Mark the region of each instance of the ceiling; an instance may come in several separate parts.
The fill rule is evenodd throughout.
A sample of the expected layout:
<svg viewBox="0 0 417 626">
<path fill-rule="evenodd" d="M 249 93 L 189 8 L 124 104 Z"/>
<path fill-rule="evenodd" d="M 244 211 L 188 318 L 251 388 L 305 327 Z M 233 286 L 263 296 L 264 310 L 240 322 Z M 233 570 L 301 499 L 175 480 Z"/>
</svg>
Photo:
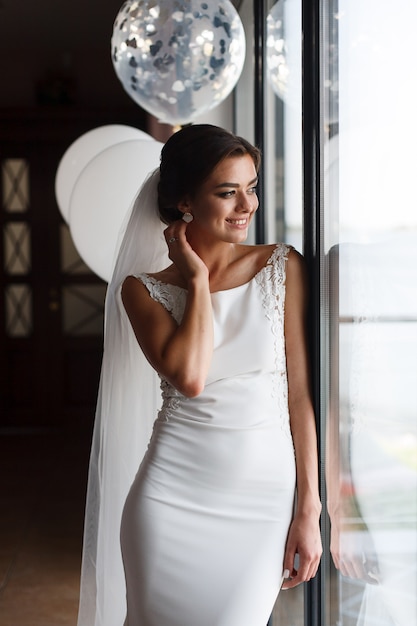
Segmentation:
<svg viewBox="0 0 417 626">
<path fill-rule="evenodd" d="M 11 51 L 24 48 L 29 55 L 34 49 L 42 48 L 71 50 L 78 47 L 93 48 L 95 41 L 105 38 L 110 39 L 114 20 L 124 0 L 22 0 L 0 0 L 0 49 Z M 242 0 L 230 0 L 237 9 L 241 4 Z"/>
<path fill-rule="evenodd" d="M 70 50 L 80 47 L 94 47 L 94 40 L 100 40 L 106 36 L 110 39 L 113 21 L 122 4 L 121 0 L 27 0 L 23 2 L 14 0 L 0 0 L 0 47 L 10 52 L 25 49 L 28 54 L 39 49 L 65 49 Z"/>
<path fill-rule="evenodd" d="M 78 102 L 81 106 L 104 104 L 124 104 L 128 97 L 122 90 L 113 70 L 110 52 L 110 43 L 114 21 L 124 1 L 122 0 L 0 0 L 0 74 L 3 78 L 0 93 L 0 107 L 31 106 L 36 104 L 36 89 L 39 81 L 48 80 L 51 74 L 63 77 L 67 75 L 76 81 Z M 242 0 L 231 0 L 236 9 L 242 4 Z"/>
</svg>

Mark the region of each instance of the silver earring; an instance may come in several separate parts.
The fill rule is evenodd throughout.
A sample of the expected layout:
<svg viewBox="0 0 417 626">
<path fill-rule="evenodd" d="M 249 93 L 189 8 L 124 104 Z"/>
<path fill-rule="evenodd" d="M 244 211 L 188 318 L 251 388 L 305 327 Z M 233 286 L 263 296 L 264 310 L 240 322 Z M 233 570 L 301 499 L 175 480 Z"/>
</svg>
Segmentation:
<svg viewBox="0 0 417 626">
<path fill-rule="evenodd" d="M 183 215 L 182 220 L 187 223 L 190 223 L 194 219 L 192 214 L 188 212 L 185 212 Z"/>
</svg>

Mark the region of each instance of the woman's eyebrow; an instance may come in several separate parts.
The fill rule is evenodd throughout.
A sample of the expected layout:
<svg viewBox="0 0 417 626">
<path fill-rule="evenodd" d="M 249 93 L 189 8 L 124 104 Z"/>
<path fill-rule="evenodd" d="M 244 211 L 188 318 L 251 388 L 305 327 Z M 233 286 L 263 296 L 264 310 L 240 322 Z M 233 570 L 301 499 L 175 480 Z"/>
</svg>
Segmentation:
<svg viewBox="0 0 417 626">
<path fill-rule="evenodd" d="M 228 187 L 238 188 L 240 185 L 237 183 L 228 182 L 224 182 L 215 186 L 215 188 Z M 255 177 L 253 180 L 249 181 L 248 185 L 252 185 L 258 181 L 258 177 Z"/>
</svg>

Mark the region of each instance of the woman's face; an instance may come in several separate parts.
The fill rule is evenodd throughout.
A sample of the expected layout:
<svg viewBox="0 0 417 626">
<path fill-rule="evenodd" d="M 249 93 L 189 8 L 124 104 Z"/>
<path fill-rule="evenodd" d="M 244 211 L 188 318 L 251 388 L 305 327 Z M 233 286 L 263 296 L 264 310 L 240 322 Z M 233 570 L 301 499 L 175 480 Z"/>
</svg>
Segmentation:
<svg viewBox="0 0 417 626">
<path fill-rule="evenodd" d="M 219 163 L 208 178 L 193 197 L 188 199 L 178 207 L 182 210 L 190 212 L 195 217 L 187 229 L 187 233 L 192 234 L 203 231 L 206 239 L 210 235 L 214 238 L 229 242 L 238 243 L 246 240 L 249 225 L 259 204 L 256 189 L 258 178 L 254 163 L 250 155 L 228 157 Z"/>
</svg>

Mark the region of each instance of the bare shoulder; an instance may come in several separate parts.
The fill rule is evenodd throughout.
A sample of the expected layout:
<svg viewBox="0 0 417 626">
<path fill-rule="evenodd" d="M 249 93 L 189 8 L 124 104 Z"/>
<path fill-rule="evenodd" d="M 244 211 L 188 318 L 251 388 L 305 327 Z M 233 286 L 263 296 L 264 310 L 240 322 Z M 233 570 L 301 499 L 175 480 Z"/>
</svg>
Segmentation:
<svg viewBox="0 0 417 626">
<path fill-rule="evenodd" d="M 128 275 L 123 282 L 121 290 L 121 296 L 124 307 L 131 322 L 136 335 L 141 345 L 146 335 L 150 333 L 152 329 L 158 326 L 162 328 L 163 324 L 170 328 L 175 324 L 174 320 L 165 307 L 152 297 L 146 285 L 136 276 Z"/>
<path fill-rule="evenodd" d="M 267 264 L 275 249 L 277 244 L 270 244 L 240 245 L 240 251 L 239 260 L 250 263 L 254 267 L 260 269 Z"/>
<path fill-rule="evenodd" d="M 121 290 L 122 300 L 127 296 L 128 297 L 133 294 L 139 292 L 143 291 L 145 287 L 142 281 L 137 277 L 132 275 L 128 275 L 124 280 L 122 284 Z"/>
<path fill-rule="evenodd" d="M 257 260 L 266 264 L 273 254 L 277 248 L 282 245 L 288 247 L 289 249 L 288 257 L 293 256 L 291 257 L 297 256 L 302 262 L 303 256 L 296 250 L 292 246 L 282 243 L 273 243 L 269 244 L 249 244 L 240 246 L 241 250 L 240 255 L 241 258 L 248 258 L 253 260 Z"/>
<path fill-rule="evenodd" d="M 295 249 L 291 248 L 288 255 L 286 276 L 287 274 L 287 281 L 299 281 L 304 282 L 306 274 L 306 265 L 305 260 L 302 254 Z"/>
<path fill-rule="evenodd" d="M 160 271 L 152 273 L 146 273 L 146 275 L 162 283 L 166 284 L 170 284 L 186 288 L 186 285 L 183 278 L 174 264 L 172 264 Z"/>
<path fill-rule="evenodd" d="M 293 310 L 294 307 L 300 310 L 300 311 L 305 309 L 307 297 L 308 286 L 307 278 L 306 263 L 304 257 L 296 250 L 292 248 L 288 256 L 286 272 L 286 310 Z"/>
<path fill-rule="evenodd" d="M 143 306 L 146 303 L 151 300 L 149 297 L 149 293 L 143 282 L 135 276 L 129 275 L 123 281 L 121 289 L 121 296 L 124 307 L 128 312 Z"/>
<path fill-rule="evenodd" d="M 277 245 L 275 242 L 271 244 L 264 244 L 242 245 L 243 250 L 243 254 L 255 255 L 255 257 L 268 259 L 272 254 Z"/>
<path fill-rule="evenodd" d="M 258 271 L 264 267 L 271 259 L 275 251 L 281 244 L 277 243 L 273 243 L 271 244 L 262 244 L 241 246 L 243 248 L 241 257 L 245 261 L 249 262 L 252 268 L 254 267 Z M 304 274 L 305 268 L 305 264 L 304 257 L 296 249 L 291 246 L 288 246 L 289 249 L 287 257 L 287 268 L 286 272 L 288 281 L 288 275 L 295 276 Z"/>
</svg>

